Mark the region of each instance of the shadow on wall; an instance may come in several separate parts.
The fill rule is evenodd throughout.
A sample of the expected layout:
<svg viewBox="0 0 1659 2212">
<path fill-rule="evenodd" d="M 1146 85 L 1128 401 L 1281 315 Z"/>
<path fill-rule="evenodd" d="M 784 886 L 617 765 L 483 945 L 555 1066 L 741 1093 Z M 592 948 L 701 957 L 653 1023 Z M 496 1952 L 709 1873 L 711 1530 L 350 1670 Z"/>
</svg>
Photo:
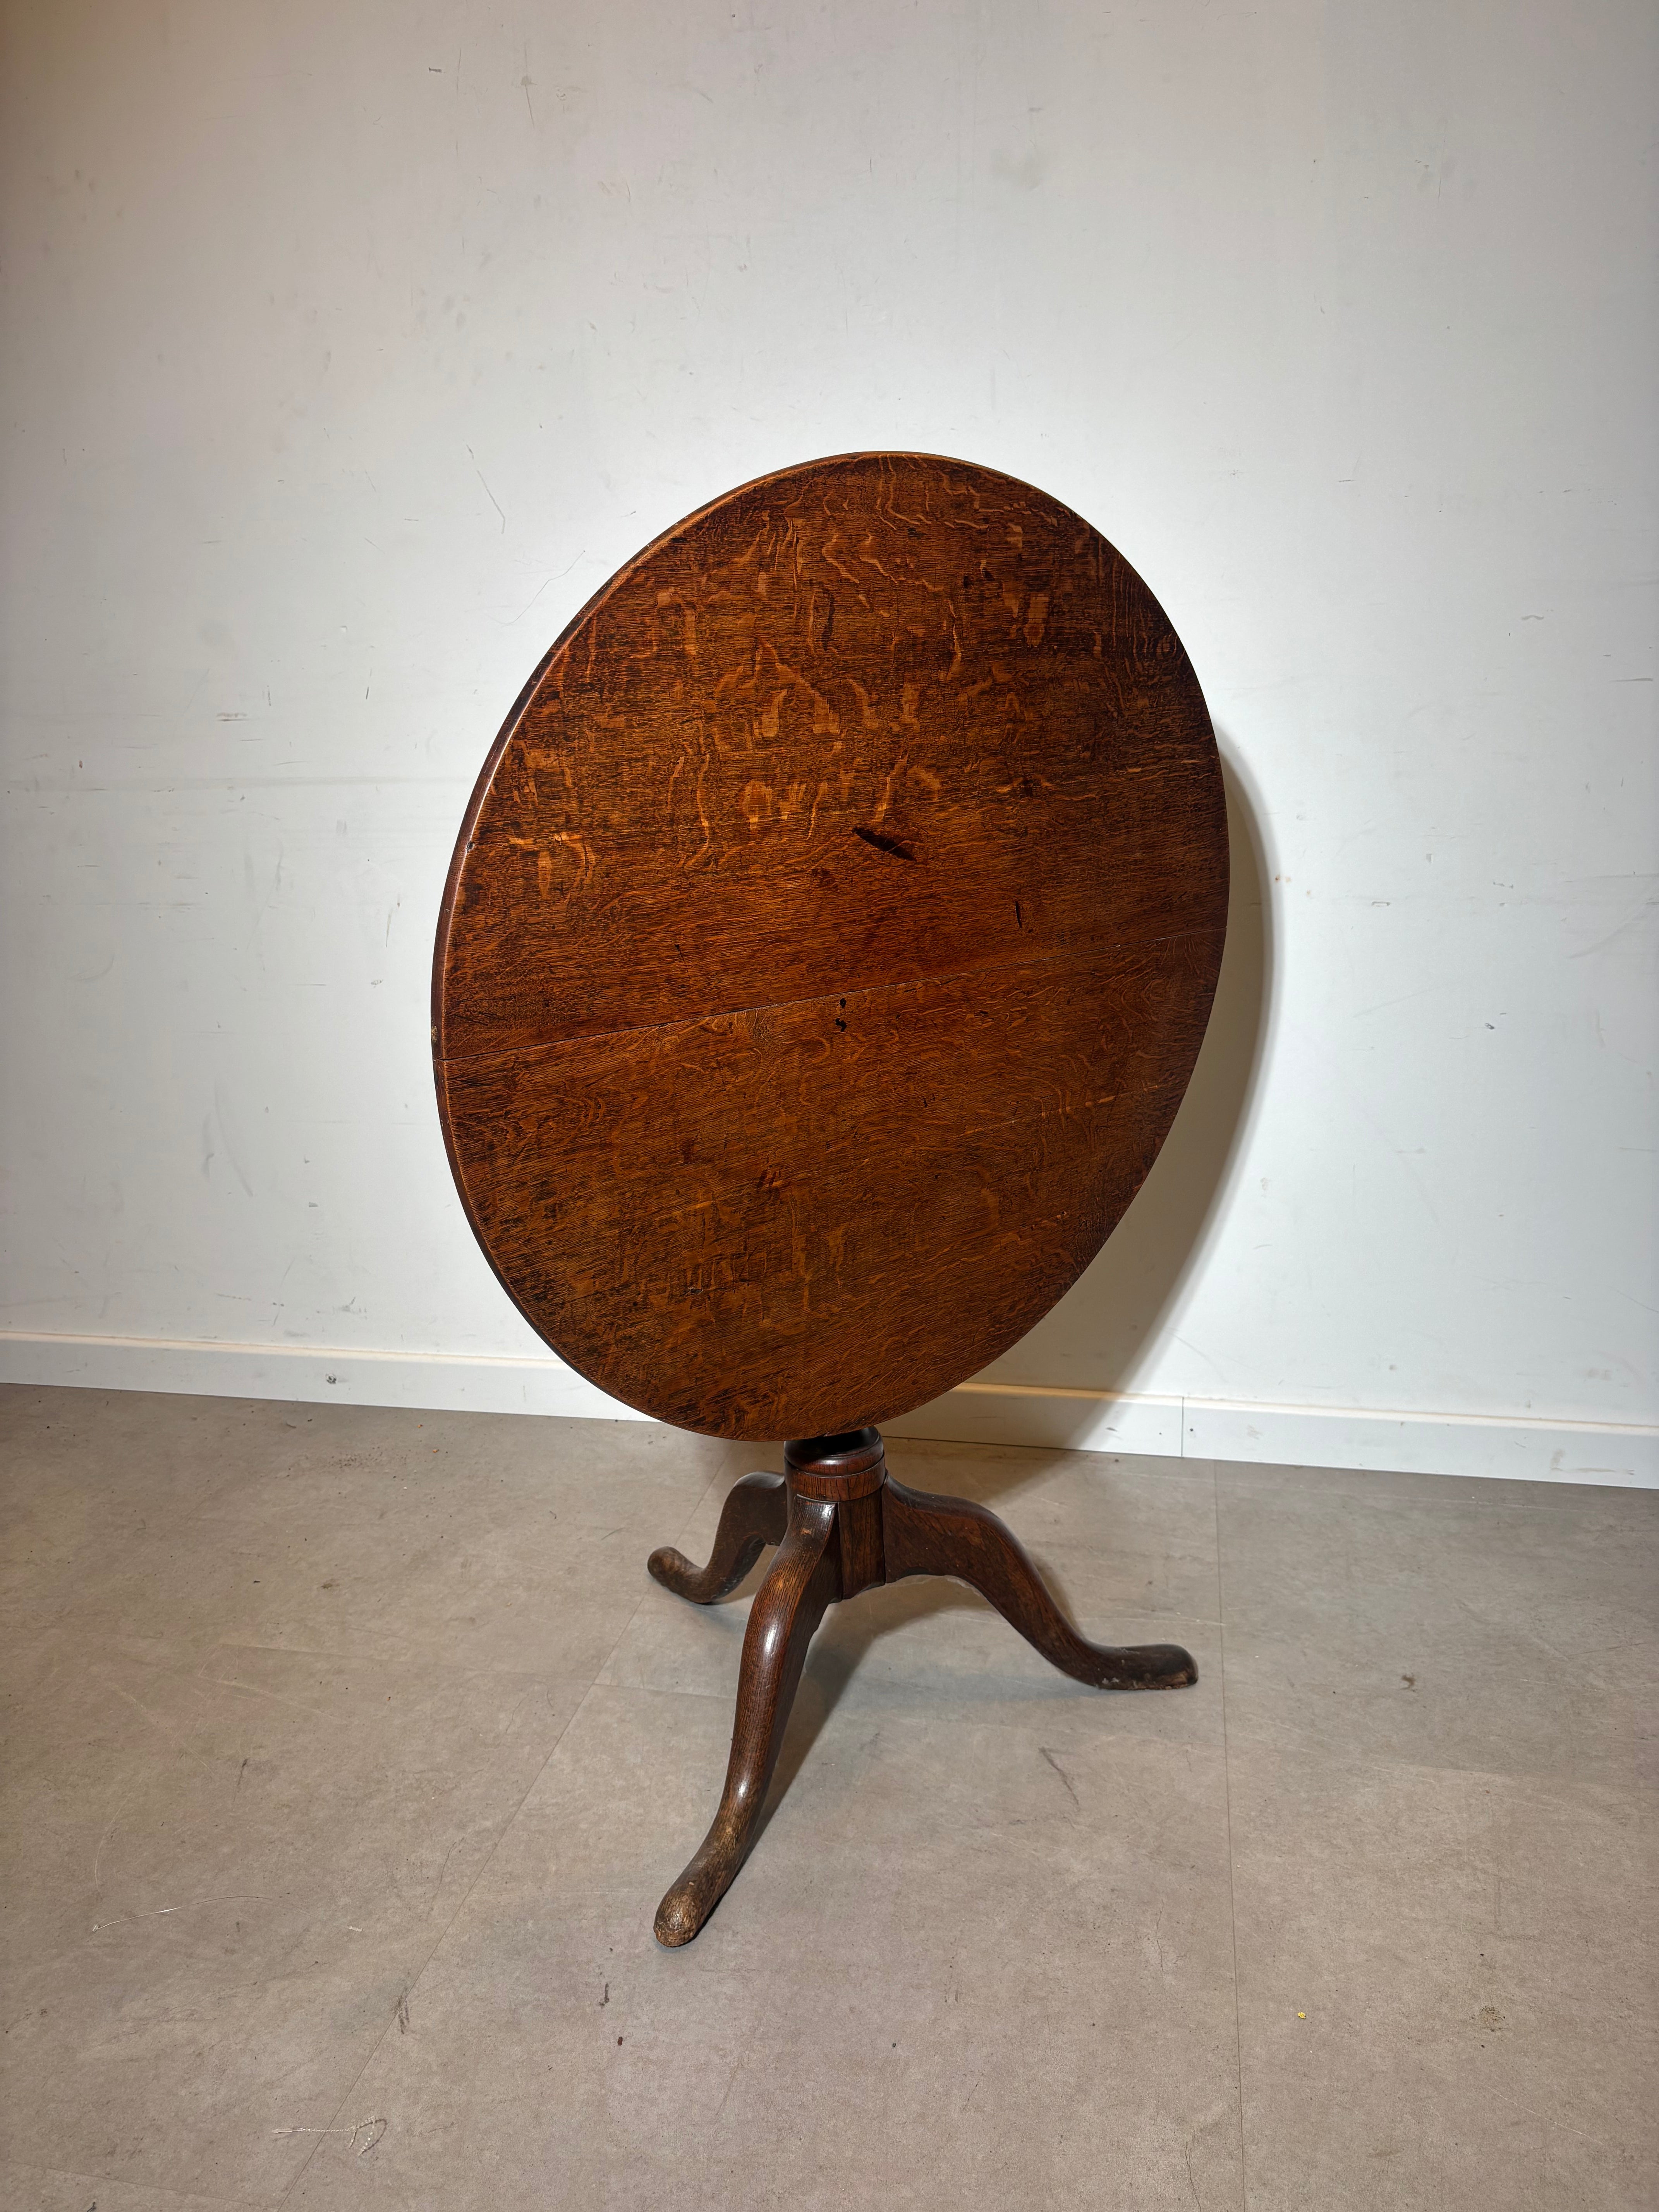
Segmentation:
<svg viewBox="0 0 1659 2212">
<path fill-rule="evenodd" d="M 1268 1055 L 1274 998 L 1273 867 L 1259 799 L 1247 770 L 1219 732 L 1228 812 L 1231 875 L 1227 942 L 1210 1023 L 1187 1094 L 1152 1170 L 1105 1247 L 1064 1299 L 979 1380 L 1102 1393 L 1127 1390 L 1178 1317 L 1185 1291 L 1224 1211 L 1242 1158 Z M 855 1669 L 878 1638 L 920 1617 L 979 1603 L 951 1583 L 905 1583 L 865 1594 L 857 1607 L 836 1607 L 811 1650 L 769 1802 L 775 1809 Z M 1034 1463 L 993 1460 L 974 1468 L 952 1463 L 949 1486 L 993 1505 L 1027 1478 Z M 1048 1400 L 1042 1425 L 1045 1442 L 1058 1445 L 1087 1437 L 1099 1414 L 1093 1400 Z M 931 1488 L 929 1465 L 905 1462 L 903 1437 L 939 1431 L 901 1422 L 885 1425 L 899 1477 Z M 1054 1694 L 1072 1694 L 1060 1676 L 1054 1677 Z M 758 1568 L 738 1594 L 758 1585 Z"/>
<path fill-rule="evenodd" d="M 1212 1016 L 1192 1079 L 1165 1144 L 1148 1177 L 1100 1254 L 1048 1315 L 976 1381 L 1101 1392 L 1128 1391 L 1180 1311 L 1185 1291 L 1223 1213 L 1240 1164 L 1266 1061 L 1274 994 L 1273 872 L 1260 800 L 1248 771 L 1219 732 L 1231 854 L 1227 940 Z M 1087 1401 L 1079 1401 L 1074 1431 L 1080 1436 L 1095 1416 Z M 1066 1425 L 1060 1401 L 1053 1407 L 1056 1439 Z M 1213 1395 L 1226 1395 L 1224 1378 L 1216 1376 Z"/>
</svg>

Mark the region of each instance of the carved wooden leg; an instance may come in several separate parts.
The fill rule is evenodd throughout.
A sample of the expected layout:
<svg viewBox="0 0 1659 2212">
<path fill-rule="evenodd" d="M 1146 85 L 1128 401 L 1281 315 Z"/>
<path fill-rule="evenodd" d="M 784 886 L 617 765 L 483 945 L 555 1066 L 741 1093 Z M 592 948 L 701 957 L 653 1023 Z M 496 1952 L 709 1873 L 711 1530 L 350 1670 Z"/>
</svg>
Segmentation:
<svg viewBox="0 0 1659 2212">
<path fill-rule="evenodd" d="M 1196 1664 L 1186 1650 L 1168 1644 L 1114 1650 L 1088 1643 L 1067 1623 L 1021 1545 L 997 1517 L 976 1504 L 910 1491 L 890 1477 L 882 1492 L 883 1530 L 887 1580 L 892 1582 L 921 1573 L 954 1576 L 979 1590 L 1049 1662 L 1076 1680 L 1098 1687 L 1132 1690 L 1179 1687 L 1197 1681 Z"/>
<path fill-rule="evenodd" d="M 788 1528 L 752 1606 L 744 1641 L 732 1751 L 720 1804 L 704 1843 L 660 1904 L 654 1923 L 657 1940 L 666 1947 L 680 1947 L 696 1936 L 746 1857 L 770 1780 L 810 1639 L 839 1589 L 838 1551 L 833 1543 L 836 1508 L 831 1501 L 798 1496 L 791 1500 Z"/>
<path fill-rule="evenodd" d="M 739 1480 L 725 1501 L 711 1556 L 706 1566 L 699 1570 L 675 1547 L 663 1547 L 651 1553 L 647 1568 L 654 1579 L 676 1595 L 696 1603 L 709 1604 L 728 1595 L 745 1577 L 763 1547 L 781 1542 L 787 1522 L 787 1493 L 783 1476 L 753 1473 Z"/>
</svg>

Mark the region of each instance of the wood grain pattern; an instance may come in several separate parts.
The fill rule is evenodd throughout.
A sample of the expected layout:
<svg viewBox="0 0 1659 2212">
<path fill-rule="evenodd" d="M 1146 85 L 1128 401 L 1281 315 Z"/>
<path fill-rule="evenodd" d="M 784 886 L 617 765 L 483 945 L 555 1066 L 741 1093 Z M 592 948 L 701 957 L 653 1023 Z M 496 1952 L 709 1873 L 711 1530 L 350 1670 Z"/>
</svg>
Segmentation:
<svg viewBox="0 0 1659 2212">
<path fill-rule="evenodd" d="M 534 1327 L 580 1372 L 640 1409 L 694 1429 L 750 1439 L 820 1436 L 893 1417 L 975 1372 L 1022 1334 L 1086 1266 L 1143 1180 L 1178 1106 L 1207 1021 L 1225 923 L 1226 837 L 1218 763 L 1201 693 L 1166 617 L 1127 563 L 1079 516 L 1027 485 L 959 462 L 884 453 L 807 465 L 733 492 L 641 554 L 576 619 L 532 679 L 484 766 L 453 862 L 434 961 L 434 1037 L 441 1107 L 456 1179 L 491 1264 Z"/>
</svg>

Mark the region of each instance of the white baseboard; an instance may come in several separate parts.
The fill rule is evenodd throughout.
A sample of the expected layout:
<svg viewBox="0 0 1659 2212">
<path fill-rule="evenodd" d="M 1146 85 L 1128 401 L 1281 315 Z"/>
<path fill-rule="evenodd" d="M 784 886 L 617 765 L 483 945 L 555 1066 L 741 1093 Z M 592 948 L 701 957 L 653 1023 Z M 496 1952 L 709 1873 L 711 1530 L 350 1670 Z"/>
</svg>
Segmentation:
<svg viewBox="0 0 1659 2212">
<path fill-rule="evenodd" d="M 1281 1405 L 970 1382 L 886 1426 L 893 1435 L 1169 1455 L 1195 1459 L 1659 1488 L 1659 1428 L 1508 1418 Z"/>
<path fill-rule="evenodd" d="M 0 1331 L 0 1382 L 246 1398 L 570 1417 L 638 1419 L 647 1418 L 606 1395 L 552 1356 L 519 1358 L 419 1353 L 59 1334 L 28 1334 Z"/>
<path fill-rule="evenodd" d="M 971 1382 L 885 1426 L 892 1436 L 1263 1463 L 1659 1488 L 1659 1428 L 1494 1417 L 1289 1406 Z M 553 1358 L 501 1358 L 0 1332 L 0 1381 L 21 1383 L 568 1417 L 643 1419 Z"/>
</svg>

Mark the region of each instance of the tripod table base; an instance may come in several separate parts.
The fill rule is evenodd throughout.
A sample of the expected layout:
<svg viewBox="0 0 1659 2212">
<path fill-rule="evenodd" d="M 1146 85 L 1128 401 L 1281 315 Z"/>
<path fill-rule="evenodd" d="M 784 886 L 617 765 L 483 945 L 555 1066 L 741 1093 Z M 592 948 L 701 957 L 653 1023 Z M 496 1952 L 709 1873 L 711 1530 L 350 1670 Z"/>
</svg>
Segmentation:
<svg viewBox="0 0 1659 2212">
<path fill-rule="evenodd" d="M 677 1948 L 697 1936 L 750 1850 L 811 1638 L 830 1606 L 872 1586 L 921 1575 L 953 1576 L 979 1591 L 1034 1647 L 1064 1673 L 1091 1686 L 1121 1690 L 1173 1689 L 1196 1682 L 1196 1664 L 1186 1650 L 1169 1644 L 1115 1649 L 1088 1643 L 1066 1620 L 1020 1544 L 994 1515 L 969 1502 L 914 1492 L 888 1476 L 879 1432 L 871 1429 L 786 1445 L 786 1475 L 749 1474 L 727 1496 L 709 1562 L 700 1571 L 672 1547 L 653 1553 L 647 1569 L 663 1587 L 696 1603 L 712 1603 L 737 1587 L 768 1544 L 779 1547 L 751 1607 L 742 1652 L 732 1750 L 720 1807 L 702 1845 L 660 1903 L 654 1926 L 659 1942 Z"/>
</svg>

